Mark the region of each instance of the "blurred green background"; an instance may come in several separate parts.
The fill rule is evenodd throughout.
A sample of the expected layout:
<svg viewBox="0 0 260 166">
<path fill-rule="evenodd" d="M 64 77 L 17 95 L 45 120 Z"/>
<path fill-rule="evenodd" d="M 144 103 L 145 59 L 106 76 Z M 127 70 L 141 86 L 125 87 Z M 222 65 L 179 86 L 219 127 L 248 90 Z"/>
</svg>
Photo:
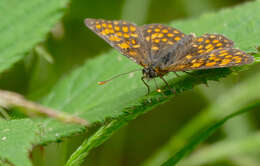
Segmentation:
<svg viewBox="0 0 260 166">
<path fill-rule="evenodd" d="M 68 6 L 66 14 L 62 21 L 57 24 L 49 35 L 46 42 L 42 43 L 23 60 L 2 75 L 0 79 L 0 87 L 3 89 L 13 90 L 24 94 L 31 98 L 36 99 L 42 96 L 48 92 L 58 79 L 65 77 L 67 73 L 84 63 L 85 61 L 111 49 L 109 45 L 84 26 L 83 19 L 88 18 L 123 19 L 136 23 L 140 25 L 150 23 L 168 23 L 180 19 L 187 19 L 197 17 L 206 12 L 214 12 L 226 8 L 248 2 L 244 0 L 135 0 L 72 0 Z M 260 65 L 250 66 L 250 69 L 237 75 L 230 76 L 218 82 L 210 82 L 208 87 L 202 85 L 184 93 L 174 98 L 171 102 L 164 104 L 133 121 L 129 125 L 124 127 L 109 140 L 98 148 L 92 151 L 84 165 L 97 166 L 131 166 L 140 165 L 160 147 L 165 143 L 185 124 L 204 109 L 206 109 L 216 99 L 237 84 L 245 80 L 259 71 Z M 76 136 L 63 140 L 59 143 L 53 143 L 47 146 L 41 147 L 36 147 L 33 151 L 33 157 L 35 165 L 57 166 L 64 165 L 69 156 L 88 134 Z M 204 146 L 208 144 L 213 144 L 221 140 L 246 136 L 259 128 L 259 113 L 252 112 L 232 120 L 210 138 Z M 217 161 L 207 163 L 207 165 L 214 166 L 220 165 L 222 166 L 243 165 L 242 157 L 248 160 L 253 164 L 260 165 L 260 150 L 252 156 L 254 157 L 240 156 L 225 157 Z"/>
</svg>

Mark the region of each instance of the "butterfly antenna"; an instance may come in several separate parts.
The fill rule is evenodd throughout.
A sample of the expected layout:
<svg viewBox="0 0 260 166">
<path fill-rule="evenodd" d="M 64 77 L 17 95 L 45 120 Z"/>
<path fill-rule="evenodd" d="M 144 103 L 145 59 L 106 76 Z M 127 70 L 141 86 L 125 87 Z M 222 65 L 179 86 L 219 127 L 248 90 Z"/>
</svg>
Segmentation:
<svg viewBox="0 0 260 166">
<path fill-rule="evenodd" d="M 132 73 L 137 71 L 141 71 L 143 69 L 135 69 L 135 70 L 124 73 L 119 74 L 114 76 L 111 78 L 107 80 L 98 82 L 99 85 L 103 85 L 107 83 L 108 82 L 109 82 L 114 79 L 124 75 Z"/>
</svg>

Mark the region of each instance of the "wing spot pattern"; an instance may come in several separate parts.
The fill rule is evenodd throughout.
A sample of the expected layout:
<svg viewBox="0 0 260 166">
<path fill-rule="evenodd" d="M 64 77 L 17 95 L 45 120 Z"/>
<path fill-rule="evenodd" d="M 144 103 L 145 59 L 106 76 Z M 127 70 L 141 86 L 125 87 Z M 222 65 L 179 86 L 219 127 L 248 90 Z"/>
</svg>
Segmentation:
<svg viewBox="0 0 260 166">
<path fill-rule="evenodd" d="M 227 59 L 233 57 L 231 56 L 233 55 L 228 55 L 224 57 Z"/>
<path fill-rule="evenodd" d="M 123 36 L 126 38 L 129 38 L 130 36 L 130 35 L 126 33 L 125 32 Z"/>
<path fill-rule="evenodd" d="M 120 31 L 120 27 L 119 26 L 115 26 L 114 28 L 116 31 Z"/>
<path fill-rule="evenodd" d="M 180 33 L 178 30 L 173 30 L 173 33 L 177 34 Z"/>
<path fill-rule="evenodd" d="M 110 35 L 109 40 L 118 42 L 118 41 L 122 40 L 116 36 L 111 36 Z"/>
<path fill-rule="evenodd" d="M 201 63 L 195 63 L 190 67 L 192 67 L 196 68 L 201 66 L 203 64 Z"/>
<path fill-rule="evenodd" d="M 197 41 L 199 42 L 201 42 L 205 39 L 201 38 L 198 38 Z"/>
<path fill-rule="evenodd" d="M 101 29 L 101 25 L 99 24 L 97 24 L 96 27 L 97 29 Z"/>
<path fill-rule="evenodd" d="M 167 38 L 163 38 L 162 40 L 163 42 L 167 42 L 168 39 Z"/>
<path fill-rule="evenodd" d="M 182 39 L 181 38 L 177 36 L 177 37 L 174 38 L 174 40 L 178 41 L 178 40 Z"/>
<path fill-rule="evenodd" d="M 128 32 L 128 27 L 127 26 L 123 26 L 122 29 L 123 32 Z"/>
<path fill-rule="evenodd" d="M 170 45 L 171 45 L 175 44 L 171 41 L 168 41 L 169 46 Z"/>
<path fill-rule="evenodd" d="M 205 66 L 209 67 L 213 66 L 217 63 L 215 62 L 209 62 L 205 64 L 207 65 Z"/>
<path fill-rule="evenodd" d="M 219 65 L 222 66 L 224 66 L 231 62 L 231 59 L 223 59 Z"/>
<path fill-rule="evenodd" d="M 138 34 L 134 33 L 129 34 L 133 37 L 137 38 L 138 36 Z"/>
<path fill-rule="evenodd" d="M 154 42 L 156 43 L 160 43 L 160 39 L 155 39 Z"/>
<path fill-rule="evenodd" d="M 156 32 L 160 32 L 160 29 L 159 28 L 155 28 L 154 31 Z"/>
<path fill-rule="evenodd" d="M 136 31 L 136 27 L 132 26 L 130 26 L 130 31 L 135 32 Z"/>
<path fill-rule="evenodd" d="M 168 30 L 167 29 L 163 29 L 162 32 L 164 33 L 168 33 Z"/>
<path fill-rule="evenodd" d="M 155 50 L 159 50 L 159 48 L 155 46 L 154 46 L 150 49 Z"/>
<path fill-rule="evenodd" d="M 133 45 L 133 48 L 139 48 L 141 46 L 139 45 Z"/>
<path fill-rule="evenodd" d="M 168 33 L 167 35 L 168 37 L 172 37 L 175 36 L 171 33 Z"/>
<path fill-rule="evenodd" d="M 229 55 L 227 54 L 229 53 L 225 52 L 220 54 L 217 56 L 222 56 Z"/>
<path fill-rule="evenodd" d="M 192 58 L 192 54 L 191 56 L 190 54 L 186 56 L 187 59 L 191 59 Z"/>
<path fill-rule="evenodd" d="M 117 45 L 122 49 L 126 49 L 130 47 L 129 44 L 128 44 L 124 42 Z"/>
<path fill-rule="evenodd" d="M 217 45 L 215 46 L 219 47 L 223 45 L 222 43 L 215 44 Z"/>
<path fill-rule="evenodd" d="M 116 35 L 120 37 L 121 35 L 122 37 L 122 32 L 117 32 Z"/>
</svg>

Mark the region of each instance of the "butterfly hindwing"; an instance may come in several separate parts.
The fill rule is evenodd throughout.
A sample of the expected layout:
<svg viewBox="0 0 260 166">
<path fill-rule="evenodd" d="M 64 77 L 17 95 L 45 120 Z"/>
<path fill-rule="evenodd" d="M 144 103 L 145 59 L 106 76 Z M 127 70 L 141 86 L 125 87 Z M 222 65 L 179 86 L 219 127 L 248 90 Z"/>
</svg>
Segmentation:
<svg viewBox="0 0 260 166">
<path fill-rule="evenodd" d="M 169 66 L 168 70 L 171 71 L 181 71 L 199 69 L 203 69 L 218 68 L 227 67 L 238 66 L 246 64 L 252 63 L 254 60 L 253 56 L 251 56 L 240 50 L 235 48 L 223 48 L 221 49 L 217 49 L 210 52 L 206 53 L 196 56 L 192 56 L 188 55 L 181 60 L 175 64 Z"/>
<path fill-rule="evenodd" d="M 139 29 L 137 25 L 124 21 L 113 21 L 98 19 L 85 19 L 85 23 L 87 27 L 88 27 L 102 38 L 107 42 L 113 47 L 117 49 L 121 53 L 134 61 L 139 64 L 143 66 L 147 66 L 147 55 L 145 47 L 140 30 Z"/>
<path fill-rule="evenodd" d="M 228 48 L 230 48 L 234 46 L 233 41 L 229 39 L 223 35 L 217 34 L 202 34 L 204 35 L 195 38 L 191 44 L 191 47 L 189 53 L 191 56 L 195 56 L 210 52 L 217 49 Z"/>
</svg>

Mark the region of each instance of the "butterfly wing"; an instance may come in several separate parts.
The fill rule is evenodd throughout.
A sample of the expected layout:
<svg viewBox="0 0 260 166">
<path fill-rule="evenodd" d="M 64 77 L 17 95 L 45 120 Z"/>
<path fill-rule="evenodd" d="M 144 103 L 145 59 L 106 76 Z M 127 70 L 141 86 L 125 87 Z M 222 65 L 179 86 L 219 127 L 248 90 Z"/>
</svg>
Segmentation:
<svg viewBox="0 0 260 166">
<path fill-rule="evenodd" d="M 139 28 L 134 24 L 124 21 L 113 21 L 98 19 L 85 19 L 85 23 L 87 27 L 88 27 L 113 47 L 117 49 L 120 53 L 126 56 L 137 63 L 143 66 L 147 66 L 147 55 L 141 32 Z"/>
<path fill-rule="evenodd" d="M 238 66 L 251 63 L 254 61 L 254 57 L 250 55 L 249 55 L 242 51 L 238 49 L 232 48 L 220 48 L 222 49 L 217 49 L 210 52 L 206 52 L 203 54 L 195 56 L 192 56 L 188 55 L 182 59 L 177 63 L 170 66 L 169 65 L 168 71 L 181 71 L 199 69 L 200 69 L 220 68 L 225 67 Z"/>
<path fill-rule="evenodd" d="M 213 50 L 225 48 L 229 48 L 233 47 L 234 44 L 233 41 L 222 35 L 218 34 L 204 34 L 204 35 L 197 37 L 193 40 L 190 46 L 190 49 L 188 54 L 191 56 L 196 56 L 213 51 Z"/>
<path fill-rule="evenodd" d="M 150 51 L 149 53 L 150 61 L 150 65 L 155 67 L 157 66 L 162 67 L 163 64 L 168 62 L 168 60 L 174 60 L 174 56 L 177 56 L 171 51 L 178 50 L 178 46 L 181 44 L 185 45 L 185 42 L 180 42 L 184 40 L 187 41 L 186 39 L 188 35 L 186 35 L 179 30 L 175 28 L 168 26 L 160 24 L 149 24 L 141 27 L 143 36 L 145 41 L 146 41 L 147 49 L 148 47 Z"/>
</svg>

